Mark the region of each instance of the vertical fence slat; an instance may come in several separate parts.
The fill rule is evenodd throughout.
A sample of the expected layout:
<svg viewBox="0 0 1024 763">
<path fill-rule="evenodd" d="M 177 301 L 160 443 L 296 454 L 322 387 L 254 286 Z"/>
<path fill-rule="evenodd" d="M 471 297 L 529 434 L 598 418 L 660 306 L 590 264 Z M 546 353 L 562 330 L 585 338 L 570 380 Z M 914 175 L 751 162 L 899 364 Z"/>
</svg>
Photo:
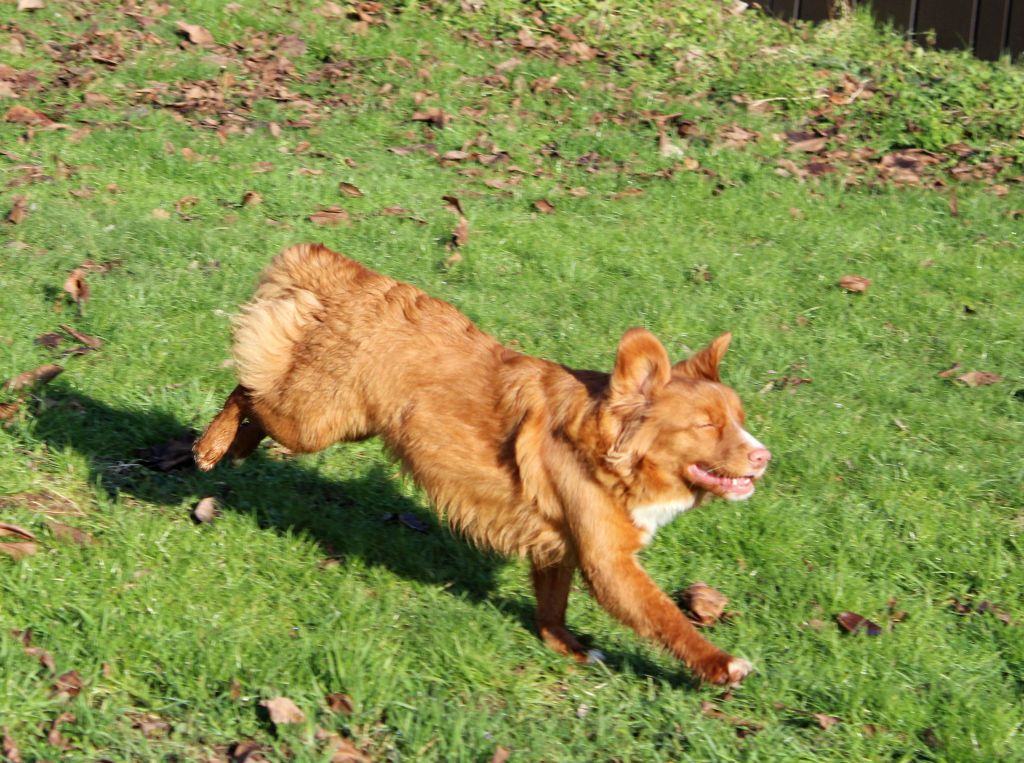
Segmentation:
<svg viewBox="0 0 1024 763">
<path fill-rule="evenodd" d="M 970 47 L 972 42 L 969 35 L 973 27 L 974 3 L 970 0 L 957 0 L 953 3 L 946 0 L 919 0 L 917 16 L 914 31 L 922 35 L 931 30 L 935 32 L 936 46 L 944 49 Z"/>
<path fill-rule="evenodd" d="M 1024 0 L 1013 0 L 1011 6 L 1008 23 L 1007 46 L 1015 60 L 1019 60 L 1024 50 Z"/>
<path fill-rule="evenodd" d="M 869 5 L 874 15 L 878 20 L 891 23 L 896 27 L 903 30 L 910 29 L 913 18 L 913 0 L 869 0 Z"/>
<path fill-rule="evenodd" d="M 979 0 L 975 41 L 975 54 L 980 58 L 987 60 L 997 60 L 1004 51 L 1007 34 L 1010 6 L 1010 0 Z"/>
<path fill-rule="evenodd" d="M 800 8 L 800 19 L 811 21 L 822 21 L 831 18 L 834 4 L 834 0 L 802 0 Z"/>
</svg>

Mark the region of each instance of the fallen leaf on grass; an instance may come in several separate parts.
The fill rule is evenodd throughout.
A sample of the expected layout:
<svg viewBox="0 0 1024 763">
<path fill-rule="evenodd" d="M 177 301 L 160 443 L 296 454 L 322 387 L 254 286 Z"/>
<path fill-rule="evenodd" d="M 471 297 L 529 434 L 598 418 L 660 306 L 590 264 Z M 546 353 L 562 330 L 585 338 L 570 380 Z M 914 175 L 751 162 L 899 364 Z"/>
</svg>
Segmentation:
<svg viewBox="0 0 1024 763">
<path fill-rule="evenodd" d="M 389 522 L 395 521 L 417 532 L 423 533 L 427 533 L 431 530 L 428 524 L 427 524 L 415 514 L 411 512 L 402 512 L 398 513 L 392 512 L 387 512 L 382 515 L 382 521 Z"/>
<path fill-rule="evenodd" d="M 827 730 L 833 726 L 843 722 L 840 718 L 822 713 L 818 713 L 790 707 L 780 702 L 775 702 L 774 707 L 778 710 L 788 712 L 803 718 L 813 719 L 822 730 Z"/>
<path fill-rule="evenodd" d="M 411 211 L 399 206 L 385 207 L 379 211 L 379 215 L 393 216 L 409 220 L 418 224 L 426 224 L 427 221 L 414 215 Z"/>
<path fill-rule="evenodd" d="M 356 198 L 364 196 L 363 192 L 354 184 L 346 182 L 340 182 L 338 188 L 340 193 L 346 196 Z"/>
<path fill-rule="evenodd" d="M 23 763 L 20 753 L 13 738 L 10 734 L 8 728 L 4 726 L 2 740 L 2 751 L 4 756 L 4 760 L 8 763 Z"/>
<path fill-rule="evenodd" d="M 845 275 L 838 280 L 838 285 L 847 291 L 855 293 L 861 293 L 866 292 L 872 282 L 871 279 L 856 275 Z"/>
<path fill-rule="evenodd" d="M 49 349 L 56 349 L 59 345 L 65 339 L 63 335 L 55 332 L 50 332 L 39 335 L 35 338 L 34 343 Z"/>
<path fill-rule="evenodd" d="M 79 267 L 71 271 L 67 277 L 63 285 L 63 290 L 80 308 L 90 297 L 90 288 L 86 280 L 86 272 L 85 268 Z"/>
<path fill-rule="evenodd" d="M 48 520 L 47 524 L 54 537 L 60 541 L 69 542 L 79 545 L 92 545 L 95 541 L 94 537 L 89 533 L 69 525 L 64 524 L 53 520 Z"/>
<path fill-rule="evenodd" d="M 127 714 L 130 720 L 133 728 L 141 732 L 142 736 L 147 739 L 160 738 L 165 737 L 171 732 L 172 725 L 158 715 L 151 713 L 144 714 Z"/>
<path fill-rule="evenodd" d="M 511 751 L 502 746 L 496 748 L 491 760 L 491 763 L 506 763 L 509 759 L 511 755 Z"/>
<path fill-rule="evenodd" d="M 201 26 L 187 23 L 183 21 L 179 21 L 176 25 L 176 29 L 181 35 L 185 37 L 193 44 L 201 46 L 210 46 L 214 45 L 214 39 L 211 33 L 205 28 Z"/>
<path fill-rule="evenodd" d="M 54 364 L 45 364 L 30 371 L 24 372 L 6 382 L 3 387 L 6 391 L 13 392 L 29 387 L 37 383 L 47 383 L 64 371 L 64 367 Z"/>
<path fill-rule="evenodd" d="M 836 615 L 836 620 L 841 629 L 845 632 L 851 634 L 861 631 L 866 632 L 870 636 L 877 636 L 881 634 L 882 630 L 880 626 L 861 615 L 851 612 L 843 612 Z"/>
<path fill-rule="evenodd" d="M 318 728 L 314 738 L 324 743 L 324 751 L 330 753 L 329 763 L 370 763 L 370 758 L 357 748 L 349 741 L 336 733 L 328 732 L 321 728 Z"/>
<path fill-rule="evenodd" d="M 468 242 L 469 236 L 469 222 L 467 218 L 461 217 L 456 227 L 453 232 L 448 248 L 465 246 Z"/>
<path fill-rule="evenodd" d="M 51 692 L 51 697 L 64 701 L 78 695 L 81 691 L 83 687 L 83 682 L 79 673 L 73 669 L 62 674 L 55 679 Z"/>
<path fill-rule="evenodd" d="M 446 195 L 441 197 L 445 204 L 446 208 L 461 217 L 465 216 L 460 200 L 456 197 L 451 195 Z"/>
<path fill-rule="evenodd" d="M 259 704 L 267 710 L 271 720 L 275 725 L 279 725 L 303 723 L 306 719 L 305 715 L 291 699 L 282 696 L 266 700 L 262 700 Z"/>
<path fill-rule="evenodd" d="M 4 121 L 16 124 L 23 124 L 50 130 L 66 128 L 66 124 L 56 123 L 44 114 L 33 110 L 23 105 L 16 105 L 7 110 L 4 116 Z"/>
<path fill-rule="evenodd" d="M 170 212 L 164 209 L 160 208 L 156 208 L 151 211 L 150 216 L 154 219 L 164 221 L 169 220 L 171 216 Z"/>
<path fill-rule="evenodd" d="M 99 349 L 103 343 L 101 339 L 78 331 L 69 325 L 65 324 L 61 324 L 60 328 L 73 338 L 89 348 L 95 349 Z"/>
<path fill-rule="evenodd" d="M 35 554 L 39 549 L 36 543 L 36 537 L 25 528 L 6 522 L 0 522 L 0 538 L 16 538 L 16 542 L 0 542 L 0 554 L 5 554 L 14 559 L 18 559 Z"/>
<path fill-rule="evenodd" d="M 344 693 L 337 692 L 325 695 L 325 701 L 330 711 L 336 713 L 341 713 L 345 715 L 351 715 L 354 708 L 352 700 L 350 696 Z"/>
<path fill-rule="evenodd" d="M 352 223 L 348 212 L 341 208 L 336 206 L 325 207 L 308 216 L 309 221 L 317 225 L 326 226 L 335 226 L 343 224 L 347 225 Z"/>
<path fill-rule="evenodd" d="M 433 127 L 443 128 L 451 121 L 451 117 L 439 108 L 433 107 L 425 110 L 415 112 L 412 117 L 412 121 L 423 122 Z"/>
<path fill-rule="evenodd" d="M 63 738 L 59 730 L 59 726 L 64 723 L 73 722 L 77 719 L 73 713 L 65 712 L 56 717 L 52 723 L 47 735 L 47 742 L 52 746 L 61 749 L 68 749 L 69 745 Z"/>
<path fill-rule="evenodd" d="M 673 596 L 678 602 L 680 606 L 690 614 L 691 619 L 703 626 L 712 626 L 723 616 L 728 599 L 725 595 L 704 583 L 698 581 Z"/>
<path fill-rule="evenodd" d="M 971 371 L 956 377 L 956 380 L 965 384 L 970 387 L 976 387 L 994 384 L 1003 381 L 1004 377 L 985 371 Z"/>
<path fill-rule="evenodd" d="M 552 214 L 555 210 L 554 205 L 545 199 L 540 199 L 533 202 L 533 207 L 543 214 Z"/>
<path fill-rule="evenodd" d="M 708 700 L 704 700 L 701 704 L 701 711 L 707 717 L 724 721 L 734 726 L 738 737 L 743 738 L 757 733 L 763 729 L 763 725 L 756 722 L 739 718 L 728 714 L 719 709 L 714 703 Z"/>
<path fill-rule="evenodd" d="M 18 0 L 17 7 L 17 11 L 31 11 L 45 8 L 45 4 L 44 0 Z"/>
<path fill-rule="evenodd" d="M 267 759 L 260 754 L 263 745 L 251 740 L 247 740 L 230 746 L 227 751 L 228 756 L 231 763 L 264 763 Z"/>
<path fill-rule="evenodd" d="M 992 603 L 988 601 L 982 601 L 977 604 L 967 602 L 963 602 L 957 598 L 951 598 L 949 603 L 954 612 L 960 615 L 983 614 L 990 613 L 1006 625 L 1013 625 L 1015 624 L 1010 615 L 998 605 Z"/>
<path fill-rule="evenodd" d="M 194 466 L 192 447 L 197 435 L 193 430 L 178 435 L 168 441 L 134 451 L 136 455 L 144 466 L 157 471 L 168 472 L 175 469 Z"/>
<path fill-rule="evenodd" d="M 949 205 L 950 216 L 957 217 L 959 214 L 959 210 L 957 193 L 955 188 L 951 188 L 950 192 Z"/>
<path fill-rule="evenodd" d="M 21 194 L 12 198 L 12 206 L 5 218 L 8 223 L 13 224 L 20 224 L 27 217 L 28 211 L 28 205 L 27 198 Z"/>
<path fill-rule="evenodd" d="M 255 191 L 248 191 L 243 195 L 241 203 L 243 207 L 255 206 L 263 203 L 263 198 L 261 194 Z"/>
<path fill-rule="evenodd" d="M 64 515 L 69 516 L 84 516 L 84 512 L 71 500 L 56 494 L 45 492 L 29 492 L 0 496 L 0 509 L 22 509 L 54 516 Z"/>
<path fill-rule="evenodd" d="M 219 512 L 217 499 L 213 497 L 203 497 L 193 509 L 191 513 L 191 517 L 194 522 L 198 524 L 210 523 L 215 519 Z"/>
<path fill-rule="evenodd" d="M 950 368 L 944 370 L 937 373 L 938 378 L 947 378 L 951 376 L 957 372 L 961 368 L 961 364 L 958 362 L 954 362 Z"/>
<path fill-rule="evenodd" d="M 11 635 L 23 645 L 24 652 L 28 655 L 36 658 L 44 668 L 52 673 L 56 672 L 55 662 L 52 656 L 44 649 L 32 645 L 31 641 L 32 637 L 32 631 L 30 627 L 24 630 L 12 630 Z"/>
</svg>

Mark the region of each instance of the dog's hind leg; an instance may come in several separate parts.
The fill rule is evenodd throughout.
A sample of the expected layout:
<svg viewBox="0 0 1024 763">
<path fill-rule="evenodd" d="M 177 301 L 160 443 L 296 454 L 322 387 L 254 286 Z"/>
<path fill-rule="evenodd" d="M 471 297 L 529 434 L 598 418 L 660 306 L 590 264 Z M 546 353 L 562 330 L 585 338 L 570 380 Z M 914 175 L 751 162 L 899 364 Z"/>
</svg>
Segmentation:
<svg viewBox="0 0 1024 763">
<path fill-rule="evenodd" d="M 587 650 L 566 627 L 565 618 L 569 593 L 576 566 L 565 562 L 552 566 L 540 567 L 534 561 L 530 569 L 537 602 L 536 622 L 539 634 L 546 644 L 557 652 L 571 657 L 579 662 L 596 662 L 603 660 L 603 656 L 597 649 Z"/>
<path fill-rule="evenodd" d="M 254 422 L 242 426 L 243 419 L 252 414 L 248 391 L 245 387 L 238 385 L 227 398 L 222 410 L 213 420 L 193 447 L 195 462 L 201 470 L 208 471 L 230 451 L 235 457 L 243 457 L 252 452 L 266 434 L 258 423 Z"/>
</svg>

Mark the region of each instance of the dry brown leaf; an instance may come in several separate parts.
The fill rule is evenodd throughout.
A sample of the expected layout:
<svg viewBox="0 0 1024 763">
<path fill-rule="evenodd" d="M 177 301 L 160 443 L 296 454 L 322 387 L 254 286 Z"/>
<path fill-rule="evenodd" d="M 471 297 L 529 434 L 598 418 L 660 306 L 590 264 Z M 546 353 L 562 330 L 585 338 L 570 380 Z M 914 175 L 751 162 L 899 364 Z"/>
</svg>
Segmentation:
<svg viewBox="0 0 1024 763">
<path fill-rule="evenodd" d="M 102 340 L 97 337 L 85 334 L 76 330 L 72 326 L 65 324 L 61 324 L 60 328 L 76 340 L 93 349 L 99 349 L 103 344 Z"/>
<path fill-rule="evenodd" d="M 351 697 L 345 693 L 337 692 L 325 695 L 325 701 L 331 712 L 337 713 L 341 713 L 345 715 L 351 715 L 353 711 L 354 707 Z"/>
<path fill-rule="evenodd" d="M 38 127 L 54 129 L 66 126 L 56 123 L 48 117 L 40 112 L 35 111 L 23 105 L 15 105 L 8 109 L 4 116 L 4 121 L 11 123 L 28 125 Z"/>
<path fill-rule="evenodd" d="M 338 188 L 340 193 L 346 196 L 357 198 L 364 196 L 363 192 L 354 184 L 346 182 L 340 182 Z"/>
<path fill-rule="evenodd" d="M 951 188 L 950 193 L 949 205 L 950 215 L 956 218 L 959 214 L 958 197 L 957 198 L 956 188 Z"/>
<path fill-rule="evenodd" d="M 690 613 L 692 619 L 704 626 L 714 625 L 722 616 L 729 599 L 722 593 L 702 582 L 698 581 L 674 595 L 680 605 Z"/>
<path fill-rule="evenodd" d="M 459 221 L 453 232 L 449 246 L 460 247 L 467 245 L 469 238 L 469 220 L 465 217 L 460 217 Z"/>
<path fill-rule="evenodd" d="M 193 509 L 191 513 L 191 518 L 198 524 L 209 523 L 213 521 L 219 513 L 217 500 L 213 497 L 203 497 Z"/>
<path fill-rule="evenodd" d="M 305 722 L 306 716 L 291 699 L 282 696 L 266 700 L 262 700 L 259 704 L 267 710 L 271 720 L 275 725 L 294 724 Z"/>
<path fill-rule="evenodd" d="M 971 387 L 976 387 L 994 384 L 1003 381 L 1004 377 L 985 371 L 971 371 L 956 377 L 956 380 L 961 382 Z"/>
<path fill-rule="evenodd" d="M 855 293 L 862 293 L 866 291 L 872 283 L 871 279 L 856 275 L 844 275 L 839 279 L 838 284 L 844 290 Z"/>
<path fill-rule="evenodd" d="M 445 205 L 448 210 L 453 212 L 461 217 L 465 217 L 465 215 L 460 201 L 457 197 L 450 195 L 446 195 L 441 198 L 446 203 Z"/>
<path fill-rule="evenodd" d="M 169 220 L 171 216 L 170 212 L 164 209 L 160 208 L 156 208 L 151 211 L 151 217 L 154 219 L 164 221 Z"/>
<path fill-rule="evenodd" d="M 178 32 L 184 36 L 193 44 L 201 46 L 211 46 L 215 44 L 214 38 L 208 30 L 201 26 L 180 21 L 175 25 Z"/>
<path fill-rule="evenodd" d="M 741 738 L 755 734 L 762 730 L 763 725 L 759 723 L 734 716 L 728 714 L 719 709 L 714 703 L 708 700 L 704 700 L 701 704 L 701 712 L 707 717 L 724 721 L 734 726 L 737 734 Z"/>
<path fill-rule="evenodd" d="M 540 199 L 533 202 L 533 207 L 543 214 L 552 214 L 555 210 L 554 205 L 546 199 Z"/>
<path fill-rule="evenodd" d="M 242 202 L 242 206 L 247 207 L 262 204 L 263 198 L 261 194 L 255 191 L 248 191 L 243 195 Z"/>
<path fill-rule="evenodd" d="M 74 527 L 52 520 L 48 520 L 47 524 L 54 537 L 61 541 L 73 543 L 79 545 L 92 545 L 95 541 L 94 537 L 89 533 Z"/>
<path fill-rule="evenodd" d="M 320 209 L 308 217 L 309 221 L 317 225 L 326 226 L 348 225 L 352 223 L 348 212 L 341 208 L 336 206 L 325 207 Z"/>
<path fill-rule="evenodd" d="M 954 362 L 952 366 L 945 370 L 941 371 L 936 374 L 939 378 L 948 378 L 954 374 L 962 367 L 960 362 Z"/>
<path fill-rule="evenodd" d="M 370 758 L 357 748 L 349 741 L 337 734 L 320 731 L 317 738 L 322 738 L 325 743 L 325 748 L 331 752 L 330 763 L 370 763 Z"/>
<path fill-rule="evenodd" d="M 47 735 L 47 743 L 54 747 L 61 749 L 68 749 L 69 745 L 63 738 L 59 730 L 59 726 L 64 723 L 76 721 L 76 716 L 72 713 L 68 712 L 64 712 L 54 719 Z"/>
<path fill-rule="evenodd" d="M 64 371 L 63 367 L 55 364 L 45 364 L 36 368 L 18 375 L 5 383 L 2 387 L 11 393 L 38 383 L 47 383 Z"/>
<path fill-rule="evenodd" d="M 4 522 L 0 522 L 0 537 L 13 537 L 29 541 L 35 541 L 36 537 L 32 532 L 16 525 Z"/>
<path fill-rule="evenodd" d="M 412 121 L 423 122 L 433 127 L 438 127 L 443 128 L 451 121 L 451 117 L 438 107 L 432 107 L 421 111 L 415 112 L 412 117 Z"/>
<path fill-rule="evenodd" d="M 163 443 L 136 450 L 135 454 L 145 467 L 158 471 L 167 472 L 180 468 L 194 466 L 192 447 L 196 438 L 196 432 L 188 431 L 177 436 Z"/>
<path fill-rule="evenodd" d="M 27 217 L 28 211 L 28 202 L 26 197 L 22 195 L 13 196 L 12 202 L 12 206 L 5 218 L 8 223 L 13 224 L 20 224 Z"/>
<path fill-rule="evenodd" d="M 843 631 L 851 634 L 860 631 L 866 632 L 870 636 L 877 636 L 881 634 L 882 630 L 880 626 L 859 614 L 847 611 L 839 613 L 835 617 L 838 624 Z"/>
<path fill-rule="evenodd" d="M 84 686 L 80 675 L 75 669 L 62 674 L 55 679 L 51 692 L 51 696 L 65 700 L 78 695 Z"/>
<path fill-rule="evenodd" d="M 8 763 L 23 763 L 23 760 L 13 738 L 10 734 L 8 728 L 4 726 L 2 737 L 2 752 L 4 756 L 4 760 Z"/>
<path fill-rule="evenodd" d="M 816 153 L 820 152 L 826 148 L 828 140 L 826 137 L 816 137 L 802 140 L 791 143 L 789 147 L 790 151 L 801 151 L 807 153 Z"/>
<path fill-rule="evenodd" d="M 498 746 L 492 756 L 491 763 L 507 763 L 511 755 L 511 751 L 502 746 Z"/>
</svg>

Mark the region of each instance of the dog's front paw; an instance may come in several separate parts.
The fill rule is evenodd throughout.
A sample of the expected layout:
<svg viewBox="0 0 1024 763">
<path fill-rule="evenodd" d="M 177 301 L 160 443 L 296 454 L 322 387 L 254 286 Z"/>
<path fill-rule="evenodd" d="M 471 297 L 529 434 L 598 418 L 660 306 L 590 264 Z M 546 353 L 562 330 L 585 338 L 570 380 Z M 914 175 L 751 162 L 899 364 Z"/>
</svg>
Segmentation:
<svg viewBox="0 0 1024 763">
<path fill-rule="evenodd" d="M 723 651 L 694 666 L 695 671 L 699 677 L 710 683 L 734 687 L 739 685 L 753 670 L 752 664 L 746 659 L 731 656 Z"/>
</svg>

